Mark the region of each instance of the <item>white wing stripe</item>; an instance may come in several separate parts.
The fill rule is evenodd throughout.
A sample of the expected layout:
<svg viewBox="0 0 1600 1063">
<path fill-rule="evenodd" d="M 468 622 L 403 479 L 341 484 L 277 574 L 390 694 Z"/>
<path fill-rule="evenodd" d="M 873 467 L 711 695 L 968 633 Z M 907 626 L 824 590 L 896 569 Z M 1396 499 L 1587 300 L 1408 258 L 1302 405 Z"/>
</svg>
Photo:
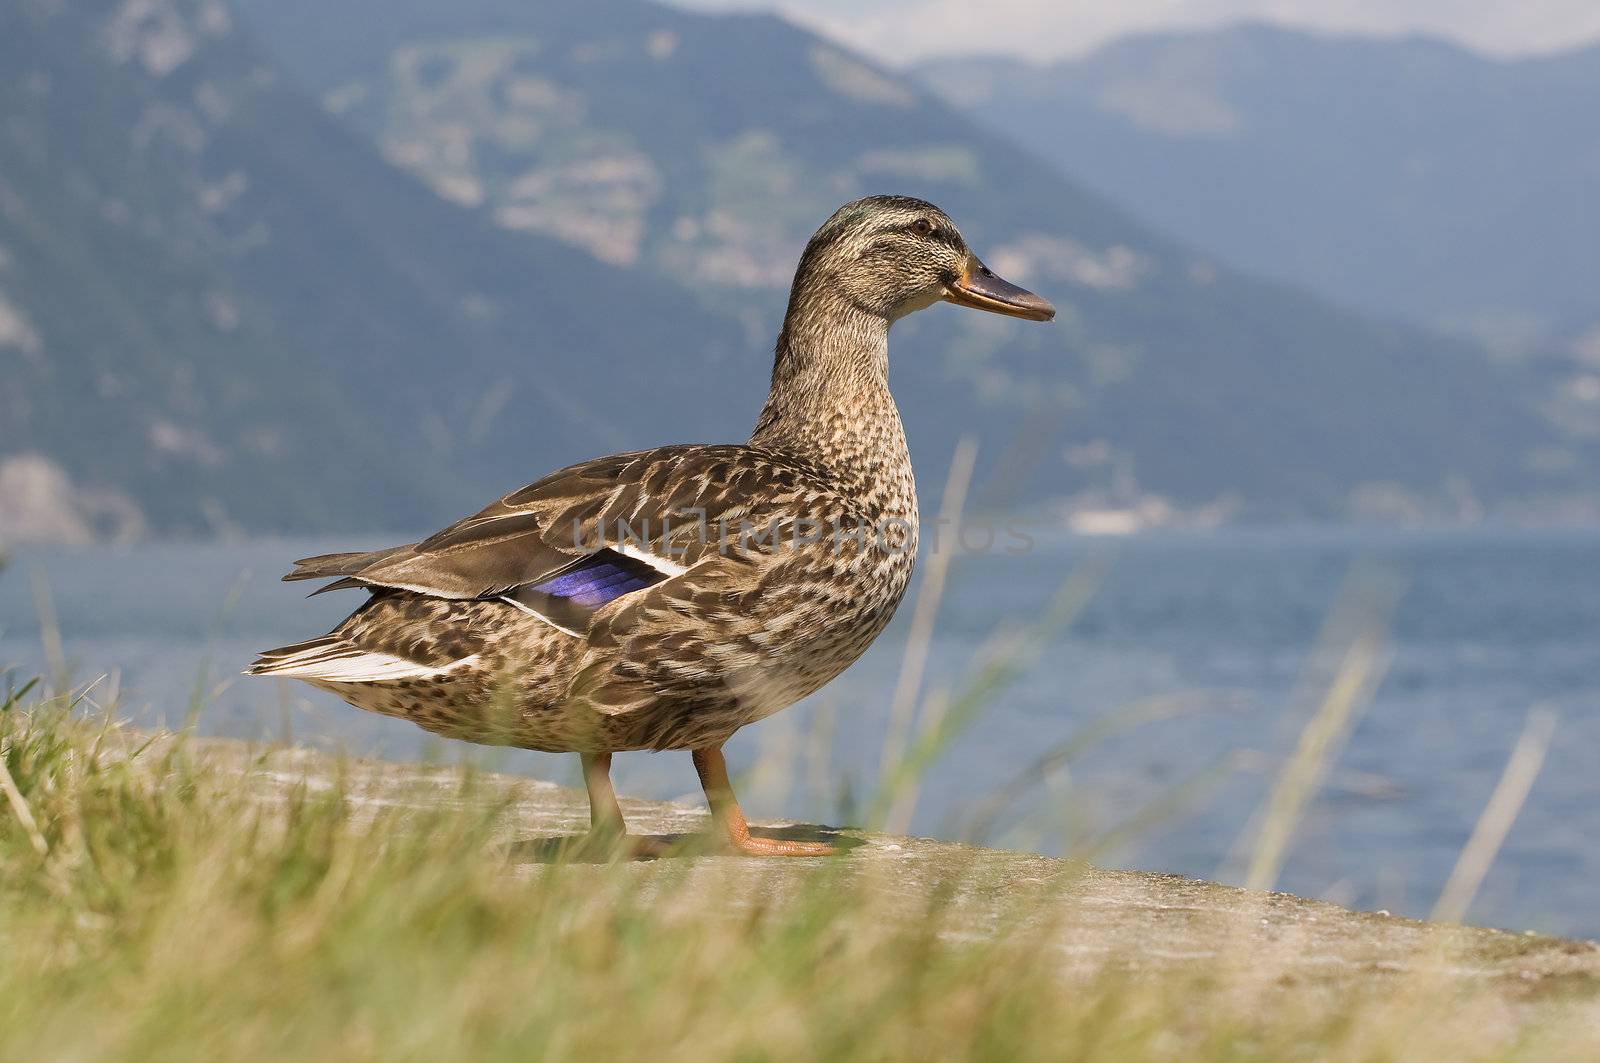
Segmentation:
<svg viewBox="0 0 1600 1063">
<path fill-rule="evenodd" d="M 529 615 L 570 636 L 582 637 L 582 633 L 573 630 L 557 623 L 549 617 L 526 604 L 510 597 L 501 597 L 499 600 L 508 604 Z"/>
<path fill-rule="evenodd" d="M 476 654 L 439 666 L 428 665 L 383 653 L 367 652 L 346 656 L 295 663 L 292 658 L 272 665 L 267 674 L 291 676 L 302 679 L 329 682 L 375 682 L 404 679 L 437 677 L 471 665 L 480 659 Z"/>
<path fill-rule="evenodd" d="M 669 578 L 683 574 L 688 568 L 668 559 L 642 549 L 637 546 L 625 543 L 608 544 L 608 547 L 623 555 L 643 562 Z"/>
</svg>

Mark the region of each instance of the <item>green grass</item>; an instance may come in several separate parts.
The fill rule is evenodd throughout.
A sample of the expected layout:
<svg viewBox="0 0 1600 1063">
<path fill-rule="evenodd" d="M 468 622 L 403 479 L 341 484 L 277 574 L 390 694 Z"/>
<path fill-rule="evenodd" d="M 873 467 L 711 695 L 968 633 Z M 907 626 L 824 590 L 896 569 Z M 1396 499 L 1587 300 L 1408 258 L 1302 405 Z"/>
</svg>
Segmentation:
<svg viewBox="0 0 1600 1063">
<path fill-rule="evenodd" d="M 895 884 L 845 872 L 851 857 L 808 867 L 798 888 L 772 889 L 771 863 L 682 859 L 637 866 L 522 863 L 506 827 L 515 792 L 465 770 L 419 772 L 414 800 L 372 802 L 329 760 L 326 775 L 298 784 L 279 775 L 270 787 L 183 737 L 142 738 L 25 694 L 0 709 L 0 760 L 11 783 L 0 805 L 0 1056 L 9 1059 L 493 1058 L 818 1059 L 1536 1059 L 1596 1057 L 1595 997 L 1510 1006 L 1486 986 L 1433 979 L 1374 982 L 1370 991 L 1283 983 L 1250 970 L 1130 976 L 1123 967 L 1067 974 L 1050 930 L 1065 908 L 1022 895 L 991 938 L 955 933 L 954 881 L 911 898 Z"/>
</svg>

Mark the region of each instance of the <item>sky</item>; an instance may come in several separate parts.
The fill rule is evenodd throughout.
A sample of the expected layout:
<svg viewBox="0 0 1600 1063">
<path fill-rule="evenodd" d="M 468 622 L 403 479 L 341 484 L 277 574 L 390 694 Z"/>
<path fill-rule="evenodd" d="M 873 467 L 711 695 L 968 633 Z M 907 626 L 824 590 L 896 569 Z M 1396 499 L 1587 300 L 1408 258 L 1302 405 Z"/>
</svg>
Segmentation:
<svg viewBox="0 0 1600 1063">
<path fill-rule="evenodd" d="M 892 66 L 940 54 L 983 52 L 1018 54 L 1041 61 L 1082 55 L 1113 38 L 1133 32 L 1209 26 L 1248 18 L 1328 31 L 1388 35 L 1422 32 L 1441 36 L 1490 55 L 1513 56 L 1557 51 L 1600 39 L 1600 0 L 1054 0 L 673 0 L 683 6 L 704 9 L 778 9 L 790 20 L 815 28 Z"/>
</svg>

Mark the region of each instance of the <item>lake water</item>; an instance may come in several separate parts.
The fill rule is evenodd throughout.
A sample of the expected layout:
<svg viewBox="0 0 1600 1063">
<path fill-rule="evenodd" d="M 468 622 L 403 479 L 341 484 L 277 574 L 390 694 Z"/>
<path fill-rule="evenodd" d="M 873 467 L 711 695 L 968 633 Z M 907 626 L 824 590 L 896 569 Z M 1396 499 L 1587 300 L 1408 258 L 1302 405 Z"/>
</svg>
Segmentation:
<svg viewBox="0 0 1600 1063">
<path fill-rule="evenodd" d="M 1432 906 L 1533 708 L 1558 712 L 1556 740 L 1470 915 L 1478 923 L 1600 937 L 1600 533 L 1306 531 L 1146 536 L 1118 542 L 1040 540 L 1029 553 L 964 556 L 954 562 L 929 657 L 927 688 L 960 699 L 984 660 L 1012 661 L 1021 673 L 985 691 L 982 709 L 923 776 L 911 825 L 920 833 L 960 837 L 980 828 L 986 841 L 1062 853 L 1097 842 L 1100 862 L 1238 881 L 1252 846 L 1254 817 L 1319 701 L 1337 653 L 1317 653 L 1318 638 L 1342 594 L 1362 631 L 1387 623 L 1387 673 L 1359 714 L 1296 831 L 1279 887 L 1356 906 L 1422 916 Z M 368 716 L 301 685 L 239 677 L 254 650 L 318 635 L 357 603 L 353 594 L 304 599 L 304 588 L 276 582 L 290 557 L 390 541 L 314 541 L 74 551 L 20 550 L 0 576 L 0 665 L 23 677 L 44 669 L 37 588 L 48 589 L 73 678 L 117 683 L 123 714 L 141 722 L 179 722 L 195 702 L 201 731 L 247 737 L 283 737 L 388 757 L 475 757 L 496 767 L 576 783 L 575 757 L 483 751 L 432 739 L 407 723 Z M 872 791 L 911 614 L 911 602 L 865 659 L 816 697 L 738 735 L 730 751 L 753 815 L 835 821 Z M 635 753 L 617 758 L 619 790 L 672 798 L 698 793 L 687 755 Z M 1101 720 L 1110 732 L 1031 785 L 1008 787 L 1031 763 Z M 1045 630 L 1039 616 L 1071 578 L 1093 591 L 1085 607 L 1057 630 Z M 997 648 L 997 630 L 1040 641 L 1031 660 Z"/>
</svg>

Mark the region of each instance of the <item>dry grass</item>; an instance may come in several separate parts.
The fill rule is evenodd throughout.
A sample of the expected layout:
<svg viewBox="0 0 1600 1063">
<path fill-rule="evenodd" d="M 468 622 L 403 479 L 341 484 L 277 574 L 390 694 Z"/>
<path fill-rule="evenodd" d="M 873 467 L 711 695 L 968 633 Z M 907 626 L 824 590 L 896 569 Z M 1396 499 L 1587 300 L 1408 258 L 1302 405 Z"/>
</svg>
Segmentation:
<svg viewBox="0 0 1600 1063">
<path fill-rule="evenodd" d="M 1484 986 L 1433 977 L 1374 983 L 1370 991 L 1285 991 L 1241 966 L 1134 978 L 1115 965 L 1088 975 L 1063 970 L 1036 893 L 1019 898 L 991 935 L 955 932 L 948 903 L 956 884 L 914 897 L 841 872 L 850 857 L 817 866 L 800 889 L 772 893 L 748 861 L 664 861 L 649 868 L 517 863 L 505 841 L 506 795 L 463 771 L 447 775 L 451 798 L 400 802 L 352 801 L 348 781 L 282 788 L 269 799 L 180 739 L 144 745 L 55 701 L 12 699 L 0 713 L 0 760 L 10 781 L 0 823 L 0 1056 L 16 1059 L 484 1058 L 827 1059 L 1572 1059 L 1600 1057 L 1592 998 L 1581 994 L 1513 1007 Z"/>
</svg>

